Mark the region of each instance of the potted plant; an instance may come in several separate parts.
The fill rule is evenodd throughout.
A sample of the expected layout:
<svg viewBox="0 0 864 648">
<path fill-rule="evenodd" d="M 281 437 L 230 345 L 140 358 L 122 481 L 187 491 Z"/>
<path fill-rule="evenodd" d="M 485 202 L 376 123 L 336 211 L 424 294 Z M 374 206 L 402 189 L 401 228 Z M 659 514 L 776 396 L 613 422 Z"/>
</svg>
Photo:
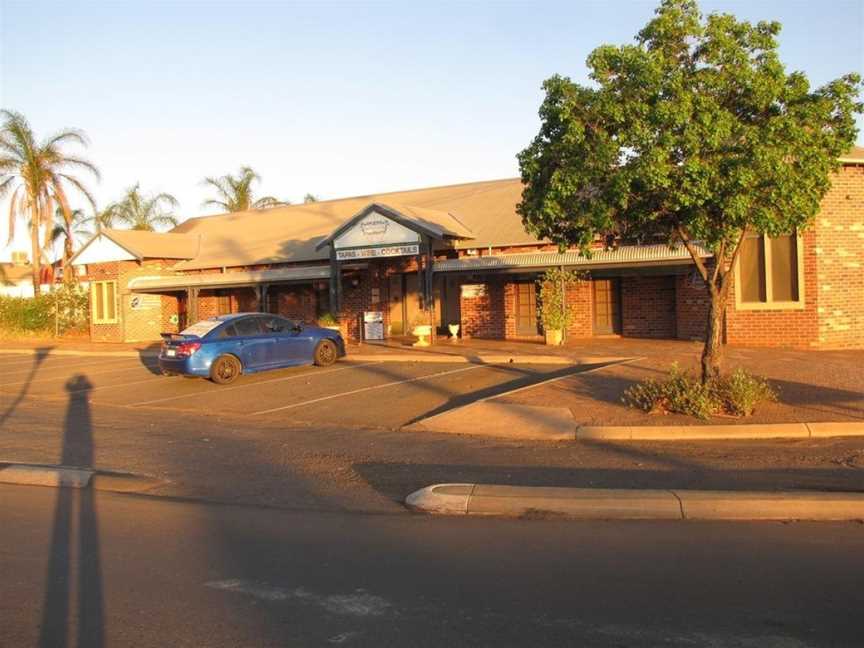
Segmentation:
<svg viewBox="0 0 864 648">
<path fill-rule="evenodd" d="M 333 330 L 340 331 L 341 327 L 338 318 L 331 312 L 325 312 L 318 320 L 319 326 Z"/>
<path fill-rule="evenodd" d="M 429 339 L 432 334 L 432 325 L 430 324 L 428 315 L 422 314 L 418 314 L 413 321 L 412 326 L 412 334 L 419 339 L 412 346 L 425 347 L 430 345 Z"/>
<path fill-rule="evenodd" d="M 572 322 L 573 315 L 567 306 L 566 294 L 570 286 L 584 279 L 584 275 L 580 272 L 555 268 L 546 271 L 538 281 L 540 288 L 540 313 L 544 331 L 546 345 L 562 345 L 564 337 L 564 333 Z"/>
</svg>

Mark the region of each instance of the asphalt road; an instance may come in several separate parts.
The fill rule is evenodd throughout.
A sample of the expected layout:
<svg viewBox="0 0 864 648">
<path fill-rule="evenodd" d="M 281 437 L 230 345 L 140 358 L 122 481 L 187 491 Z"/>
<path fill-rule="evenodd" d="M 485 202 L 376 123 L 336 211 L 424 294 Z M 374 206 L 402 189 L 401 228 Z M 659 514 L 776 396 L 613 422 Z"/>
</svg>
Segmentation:
<svg viewBox="0 0 864 648">
<path fill-rule="evenodd" d="M 269 419 L 293 423 L 393 428 L 474 400 L 545 380 L 593 368 L 589 365 L 578 366 L 544 365 L 487 365 L 456 363 L 362 362 L 342 361 L 330 368 L 298 367 L 243 376 L 230 386 L 219 386 L 205 380 L 160 376 L 155 358 L 128 358 L 59 356 L 50 354 L 46 356 L 0 355 L 0 401 L 16 404 L 26 399 L 64 401 L 72 397 L 86 397 L 93 407 L 114 406 L 143 411 L 156 410 L 175 412 L 180 416 L 201 415 L 238 415 L 254 420 Z"/>
<path fill-rule="evenodd" d="M 864 527 L 858 524 L 800 524 L 592 523 L 311 513 L 185 503 L 97 492 L 0 485 L 0 561 L 0 644 L 7 646 L 415 646 L 629 646 L 793 648 L 861 645 L 860 609 L 864 606 L 861 559 Z"/>
</svg>

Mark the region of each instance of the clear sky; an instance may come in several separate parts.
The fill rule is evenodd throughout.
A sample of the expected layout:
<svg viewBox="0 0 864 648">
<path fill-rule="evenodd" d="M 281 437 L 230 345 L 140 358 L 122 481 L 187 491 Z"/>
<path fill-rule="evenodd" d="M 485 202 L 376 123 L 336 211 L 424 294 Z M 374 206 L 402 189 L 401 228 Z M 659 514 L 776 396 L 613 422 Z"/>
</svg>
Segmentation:
<svg viewBox="0 0 864 648">
<path fill-rule="evenodd" d="M 250 165 L 264 177 L 259 191 L 298 202 L 306 192 L 328 198 L 518 175 L 515 155 L 537 132 L 542 80 L 557 72 L 584 81 L 586 55 L 600 43 L 628 43 L 651 16 L 657 3 L 638 0 L 599 2 L 309 2 L 93 2 L 0 1 L 0 106 L 23 112 L 40 135 L 68 126 L 84 129 L 92 141 L 86 155 L 102 169 L 103 182 L 91 184 L 101 206 L 119 197 L 124 188 L 139 181 L 145 191 L 167 191 L 179 198 L 181 219 L 207 212 L 199 206 L 207 196 L 200 179 Z M 864 67 L 864 0 L 714 0 L 702 3 L 702 11 L 728 11 L 748 20 L 773 19 L 782 21 L 781 54 L 788 69 L 804 70 L 815 85 Z M 0 258 L 4 258 L 6 207 L 0 203 Z"/>
</svg>

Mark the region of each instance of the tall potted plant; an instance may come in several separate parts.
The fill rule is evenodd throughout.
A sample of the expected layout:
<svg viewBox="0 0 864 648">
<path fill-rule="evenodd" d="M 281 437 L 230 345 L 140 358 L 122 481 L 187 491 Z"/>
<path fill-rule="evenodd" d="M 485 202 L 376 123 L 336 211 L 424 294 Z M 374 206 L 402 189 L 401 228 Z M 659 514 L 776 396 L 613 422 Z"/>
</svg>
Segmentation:
<svg viewBox="0 0 864 648">
<path fill-rule="evenodd" d="M 546 271 L 538 281 L 540 288 L 540 313 L 547 345 L 562 345 L 564 338 L 564 333 L 572 322 L 573 314 L 568 307 L 566 297 L 569 287 L 585 279 L 584 274 L 576 271 L 555 268 Z"/>
</svg>

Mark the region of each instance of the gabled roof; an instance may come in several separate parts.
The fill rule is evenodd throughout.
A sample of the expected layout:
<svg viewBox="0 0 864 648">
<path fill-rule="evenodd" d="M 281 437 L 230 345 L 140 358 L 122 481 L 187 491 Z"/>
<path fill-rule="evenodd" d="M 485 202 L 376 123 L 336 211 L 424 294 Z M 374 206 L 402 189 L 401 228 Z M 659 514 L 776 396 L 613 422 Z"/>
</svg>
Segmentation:
<svg viewBox="0 0 864 648">
<path fill-rule="evenodd" d="M 391 203 L 392 204 L 372 203 L 365 207 L 337 228 L 328 236 L 316 245 L 315 250 L 318 251 L 330 244 L 366 216 L 374 212 L 379 213 L 412 230 L 438 240 L 451 239 L 470 239 L 474 236 L 460 221 L 447 212 Z"/>
<path fill-rule="evenodd" d="M 424 227 L 440 229 L 443 236 L 465 238 L 455 242 L 456 247 L 485 247 L 491 245 L 515 245 L 536 243 L 535 239 L 525 232 L 515 209 L 521 197 L 522 181 L 514 178 L 363 196 L 188 219 L 172 231 L 178 233 L 202 234 L 202 253 L 193 260 L 183 261 L 176 266 L 178 270 L 252 265 L 285 262 L 300 262 L 328 259 L 328 250 L 317 247 L 338 228 L 366 207 L 374 203 L 389 207 Z"/>
<path fill-rule="evenodd" d="M 74 263 L 77 258 L 100 237 L 104 237 L 117 245 L 137 259 L 153 258 L 176 259 L 192 259 L 199 253 L 200 247 L 199 237 L 195 235 L 175 233 L 171 232 L 165 233 L 136 230 L 126 230 L 102 228 L 70 259 L 70 263 Z"/>
</svg>

